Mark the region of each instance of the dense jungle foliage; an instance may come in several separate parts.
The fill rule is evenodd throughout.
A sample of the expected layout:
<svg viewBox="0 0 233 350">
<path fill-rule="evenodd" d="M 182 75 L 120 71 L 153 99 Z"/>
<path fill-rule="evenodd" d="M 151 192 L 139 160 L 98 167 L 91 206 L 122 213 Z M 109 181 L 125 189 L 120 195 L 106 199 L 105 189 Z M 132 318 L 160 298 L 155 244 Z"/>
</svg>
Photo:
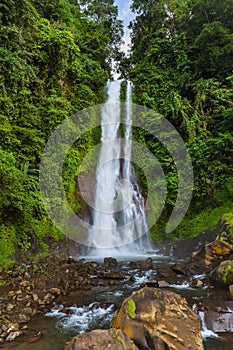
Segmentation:
<svg viewBox="0 0 233 350">
<path fill-rule="evenodd" d="M 45 145 L 52 132 L 62 121 L 83 108 L 103 102 L 105 81 L 111 76 L 111 61 L 121 59 L 120 69 L 123 76 L 131 79 L 134 84 L 134 102 L 149 107 L 165 116 L 177 129 L 187 144 L 193 163 L 195 179 L 193 199 L 188 214 L 178 228 L 168 236 L 164 232 L 164 227 L 175 201 L 177 193 L 177 175 L 170 155 L 158 141 L 142 130 L 138 130 L 134 138 L 146 145 L 160 161 L 166 175 L 169 191 L 165 209 L 156 226 L 151 229 L 151 236 L 155 241 L 170 240 L 191 236 L 217 224 L 222 215 L 232 218 L 232 190 L 233 102 L 233 4 L 231 0 L 134 0 L 131 4 L 137 18 L 131 23 L 132 35 L 132 52 L 127 57 L 119 51 L 122 35 L 122 25 L 118 18 L 118 11 L 113 0 L 0 0 L 0 63 L 1 67 L 0 86 L 0 194 L 0 264 L 7 264 L 17 249 L 25 252 L 30 246 L 32 237 L 36 236 L 43 252 L 48 252 L 47 237 L 51 236 L 56 240 L 63 239 L 62 234 L 55 228 L 46 214 L 40 196 L 38 180 L 40 159 Z M 71 197 L 75 190 L 74 178 L 79 161 L 92 148 L 99 136 L 99 129 L 78 140 L 66 162 L 68 168 L 64 170 L 64 186 Z M 147 182 L 138 169 L 141 185 L 146 194 Z M 80 203 L 73 203 L 77 211 L 82 209 Z"/>
<path fill-rule="evenodd" d="M 164 225 L 176 200 L 177 188 L 175 177 L 174 165 L 170 156 L 158 141 L 143 131 L 137 130 L 136 139 L 147 145 L 160 161 L 166 175 L 169 191 L 165 210 L 157 224 L 152 231 L 152 235 L 156 240 L 175 239 L 194 235 L 217 224 L 222 214 L 232 212 L 233 183 L 232 162 L 233 138 L 233 66 L 232 62 L 233 52 L 233 2 L 229 0 L 133 0 L 131 9 L 135 12 L 136 18 L 131 24 L 132 34 L 132 50 L 131 55 L 123 60 L 121 70 L 134 82 L 134 102 L 146 106 L 162 114 L 175 126 L 185 141 L 192 159 L 195 178 L 193 198 L 188 214 L 176 231 L 167 236 L 164 232 Z M 142 186 L 146 187 L 146 181 L 142 181 Z"/>
<path fill-rule="evenodd" d="M 45 238 L 49 235 L 56 239 L 62 239 L 62 235 L 52 224 L 45 212 L 39 192 L 38 178 L 40 158 L 47 140 L 55 128 L 66 118 L 88 106 L 102 103 L 104 99 L 104 87 L 111 73 L 111 60 L 118 54 L 120 42 L 122 35 L 122 26 L 117 17 L 118 11 L 113 0 L 89 0 L 85 1 L 65 0 L 1 0 L 0 5 L 0 35 L 1 39 L 0 54 L 1 75 L 0 82 L 0 99 L 1 103 L 0 118 L 0 191 L 1 195 L 0 204 L 0 264 L 9 263 L 9 258 L 18 247 L 22 250 L 27 250 L 30 246 L 32 236 L 36 235 L 44 253 L 48 249 Z M 68 171 L 70 178 L 63 184 L 73 193 L 76 185 L 73 179 L 77 172 L 77 158 L 72 162 L 74 151 L 70 155 Z M 94 136 L 90 134 L 88 139 L 79 141 L 77 157 L 81 159 L 86 150 L 92 146 Z"/>
</svg>

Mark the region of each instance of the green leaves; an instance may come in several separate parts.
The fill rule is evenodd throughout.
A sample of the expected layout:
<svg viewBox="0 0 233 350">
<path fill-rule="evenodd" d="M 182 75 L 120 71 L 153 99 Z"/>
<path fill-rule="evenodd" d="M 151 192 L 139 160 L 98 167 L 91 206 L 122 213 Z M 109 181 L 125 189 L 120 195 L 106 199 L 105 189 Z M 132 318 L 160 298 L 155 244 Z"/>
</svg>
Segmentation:
<svg viewBox="0 0 233 350">
<path fill-rule="evenodd" d="M 0 5 L 0 33 L 1 37 L 0 58 L 1 71 L 0 84 L 0 101 L 1 105 L 0 124 L 0 232 L 0 264 L 6 262 L 9 255 L 14 253 L 14 245 L 19 245 L 21 249 L 29 249 L 31 235 L 36 234 L 43 249 L 47 249 L 43 242 L 48 234 L 56 238 L 62 238 L 45 213 L 38 189 L 38 171 L 41 154 L 48 138 L 57 126 L 65 119 L 88 106 L 103 102 L 105 81 L 110 77 L 110 59 L 115 56 L 121 39 L 122 27 L 117 18 L 117 10 L 113 0 L 99 1 L 83 1 L 84 5 L 91 6 L 91 12 L 86 12 L 80 8 L 79 2 L 72 0 L 7 0 L 1 0 Z M 64 173 L 64 181 L 66 189 L 66 194 L 76 209 L 80 211 L 80 205 L 74 197 L 75 183 L 73 178 L 77 173 L 77 156 L 92 145 L 95 135 L 89 134 L 84 141 L 76 144 L 73 155 L 65 166 Z M 9 251 L 4 249 L 4 242 L 9 239 Z"/>
<path fill-rule="evenodd" d="M 226 201 L 230 200 L 228 191 L 222 190 L 226 188 L 233 170 L 232 160 L 233 100 L 232 80 L 233 34 L 233 5 L 231 0 L 198 0 L 142 1 L 134 0 L 132 6 L 137 16 L 131 25 L 132 31 L 132 53 L 129 61 L 133 64 L 128 69 L 128 74 L 134 83 L 134 101 L 147 106 L 164 115 L 177 129 L 186 142 L 193 163 L 195 178 L 192 212 L 196 214 L 205 207 L 222 205 L 223 201 L 216 198 L 225 197 Z M 144 136 L 144 143 L 159 159 L 161 165 L 167 170 L 166 175 L 168 190 L 168 204 L 153 233 L 154 237 L 161 237 L 162 227 L 176 198 L 176 174 L 172 169 L 172 160 L 168 158 L 161 144 Z M 140 173 L 142 185 L 146 187 L 146 182 Z M 173 237 L 179 236 L 179 232 L 174 232 Z"/>
</svg>

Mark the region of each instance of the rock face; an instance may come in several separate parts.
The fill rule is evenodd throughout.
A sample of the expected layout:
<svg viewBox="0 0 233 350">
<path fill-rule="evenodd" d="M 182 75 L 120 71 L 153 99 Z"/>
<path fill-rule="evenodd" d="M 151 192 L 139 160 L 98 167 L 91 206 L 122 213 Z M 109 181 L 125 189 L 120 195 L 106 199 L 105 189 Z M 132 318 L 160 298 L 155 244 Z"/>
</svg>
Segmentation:
<svg viewBox="0 0 233 350">
<path fill-rule="evenodd" d="M 119 329 L 113 329 L 109 330 L 96 330 L 83 334 L 79 335 L 75 337 L 69 342 L 65 346 L 64 350 L 89 350 L 87 349 L 96 350 L 106 349 L 117 350 L 138 350 L 138 349 L 130 338 L 126 335 Z"/>
<path fill-rule="evenodd" d="M 183 297 L 172 292 L 155 288 L 146 287 L 133 293 L 129 298 L 125 299 L 119 311 L 114 316 L 111 327 L 120 329 L 132 339 L 139 349 L 146 350 L 168 350 L 204 350 L 202 341 L 199 316 L 188 307 L 187 302 Z"/>
<path fill-rule="evenodd" d="M 219 259 L 221 259 L 225 256 L 230 254 L 232 251 L 224 242 L 218 239 L 206 245 L 205 246 L 205 264 L 207 267 L 211 265 L 215 261 Z"/>
</svg>

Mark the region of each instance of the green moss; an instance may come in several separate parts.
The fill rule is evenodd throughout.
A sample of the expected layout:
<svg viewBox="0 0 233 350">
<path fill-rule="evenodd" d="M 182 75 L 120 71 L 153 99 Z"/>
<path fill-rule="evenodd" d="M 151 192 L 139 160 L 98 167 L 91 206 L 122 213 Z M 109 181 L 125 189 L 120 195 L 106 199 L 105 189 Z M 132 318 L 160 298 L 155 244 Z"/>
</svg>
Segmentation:
<svg viewBox="0 0 233 350">
<path fill-rule="evenodd" d="M 131 298 L 128 302 L 127 307 L 127 312 L 129 316 L 131 319 L 135 319 L 136 317 L 136 312 L 135 314 L 136 306 L 133 300 Z"/>
<path fill-rule="evenodd" d="M 9 226 L 0 225 L 0 266 L 6 266 L 13 262 L 11 258 L 11 257 L 15 252 L 16 235 L 14 226 L 13 225 Z"/>
<path fill-rule="evenodd" d="M 115 337 L 116 341 L 117 341 L 121 344 L 122 344 L 123 347 L 126 348 L 126 345 L 123 339 L 118 335 L 119 336 Z"/>
<path fill-rule="evenodd" d="M 222 278 L 223 282 L 227 285 L 230 285 L 233 281 L 233 266 L 227 266 L 224 272 L 224 274 Z"/>
<path fill-rule="evenodd" d="M 225 219 L 225 220 L 229 225 L 233 227 L 233 211 L 230 212 L 223 215 L 223 219 Z M 231 231 L 232 235 L 233 233 L 233 228 Z"/>
<path fill-rule="evenodd" d="M 138 290 L 137 294 L 142 297 L 146 296 L 145 295 L 144 291 L 141 289 L 139 290 Z"/>
<path fill-rule="evenodd" d="M 157 290 L 155 290 L 154 293 L 154 297 L 158 299 L 161 299 L 162 295 L 161 291 Z"/>
<path fill-rule="evenodd" d="M 227 247 L 233 251 L 233 244 L 229 242 L 228 242 L 226 238 L 220 237 L 220 241 Z"/>
<path fill-rule="evenodd" d="M 115 329 L 111 329 L 108 331 L 112 338 L 119 342 L 124 348 L 125 349 L 126 349 L 126 345 L 124 339 L 121 338 L 119 334 L 117 334 Z"/>
</svg>

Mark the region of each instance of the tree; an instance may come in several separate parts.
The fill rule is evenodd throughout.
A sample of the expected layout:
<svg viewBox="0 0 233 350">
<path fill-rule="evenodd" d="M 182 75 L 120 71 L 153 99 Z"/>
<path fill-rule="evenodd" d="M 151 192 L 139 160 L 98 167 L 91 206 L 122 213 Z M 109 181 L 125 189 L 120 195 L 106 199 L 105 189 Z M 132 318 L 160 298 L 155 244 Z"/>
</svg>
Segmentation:
<svg viewBox="0 0 233 350">
<path fill-rule="evenodd" d="M 169 0 L 143 1 L 134 0 L 132 6 L 137 18 L 131 23 L 132 33 L 132 51 L 129 60 L 133 65 L 128 65 L 128 75 L 134 82 L 135 101 L 147 106 L 164 115 L 176 127 L 186 143 L 192 158 L 195 176 L 194 195 L 188 220 L 206 208 L 223 205 L 223 196 L 226 204 L 231 200 L 232 192 L 227 190 L 232 174 L 231 154 L 232 138 L 230 133 L 232 130 L 232 70 L 233 4 L 230 0 L 216 1 L 205 0 L 185 1 Z M 156 140 L 142 133 L 144 141 L 150 149 L 160 160 L 166 174 L 170 196 L 161 222 L 166 221 L 166 216 L 169 211 L 169 206 L 174 204 L 175 197 L 176 175 L 172 168 L 172 160 L 168 158 Z M 168 159 L 168 163 L 164 166 L 163 159 Z M 176 231 L 173 238 L 180 234 Z"/>
</svg>

